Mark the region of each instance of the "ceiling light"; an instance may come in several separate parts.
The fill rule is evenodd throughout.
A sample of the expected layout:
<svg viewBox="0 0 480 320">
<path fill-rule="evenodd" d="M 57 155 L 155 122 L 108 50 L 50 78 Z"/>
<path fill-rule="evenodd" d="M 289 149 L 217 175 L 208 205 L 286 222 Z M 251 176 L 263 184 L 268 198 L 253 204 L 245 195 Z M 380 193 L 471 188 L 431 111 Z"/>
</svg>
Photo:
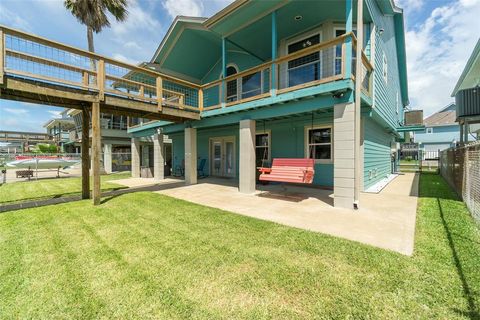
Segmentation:
<svg viewBox="0 0 480 320">
<path fill-rule="evenodd" d="M 298 15 L 294 17 L 294 20 L 299 21 L 303 18 L 301 15 Z"/>
</svg>

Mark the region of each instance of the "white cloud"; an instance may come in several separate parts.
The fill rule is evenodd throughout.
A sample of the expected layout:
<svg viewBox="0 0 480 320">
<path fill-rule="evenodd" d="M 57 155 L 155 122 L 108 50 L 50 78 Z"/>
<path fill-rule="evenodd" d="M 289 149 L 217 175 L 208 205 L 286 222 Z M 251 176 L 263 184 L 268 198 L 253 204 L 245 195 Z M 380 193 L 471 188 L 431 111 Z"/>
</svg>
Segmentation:
<svg viewBox="0 0 480 320">
<path fill-rule="evenodd" d="M 164 8 L 166 9 L 169 15 L 173 18 L 180 15 L 187 16 L 194 16 L 198 17 L 203 15 L 204 9 L 202 1 L 196 0 L 166 0 L 163 4 Z"/>
<path fill-rule="evenodd" d="M 406 8 L 410 10 L 417 10 L 421 8 L 424 5 L 425 1 L 426 0 L 401 0 L 395 2 L 402 8 Z"/>
<path fill-rule="evenodd" d="M 480 13 L 480 0 L 464 0 L 460 2 L 456 2 L 434 9 L 426 20 L 421 24 L 407 31 L 406 40 L 409 86 L 411 107 L 423 109 L 426 116 L 433 113 L 453 100 L 450 95 L 477 41 L 480 24 L 478 17 Z"/>
<path fill-rule="evenodd" d="M 135 61 L 130 59 L 119 53 L 114 53 L 112 56 L 113 59 L 123 62 L 131 64 L 136 64 Z"/>
<path fill-rule="evenodd" d="M 28 110 L 24 109 L 16 108 L 3 108 L 3 110 L 9 113 L 17 115 L 24 115 L 28 113 Z"/>
<path fill-rule="evenodd" d="M 1 23 L 13 28 L 19 29 L 30 32 L 32 31 L 32 28 L 29 22 L 21 17 L 21 16 L 8 9 L 4 6 L 0 4 L 0 21 Z"/>
</svg>

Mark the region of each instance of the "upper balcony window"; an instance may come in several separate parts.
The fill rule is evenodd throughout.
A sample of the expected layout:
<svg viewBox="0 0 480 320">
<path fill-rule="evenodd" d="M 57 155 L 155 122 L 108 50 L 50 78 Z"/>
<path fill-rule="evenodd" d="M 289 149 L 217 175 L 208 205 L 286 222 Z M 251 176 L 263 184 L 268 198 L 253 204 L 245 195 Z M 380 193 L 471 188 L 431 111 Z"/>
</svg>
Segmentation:
<svg viewBox="0 0 480 320">
<path fill-rule="evenodd" d="M 312 81 L 319 80 L 321 77 L 321 69 L 320 52 L 315 52 L 293 60 L 288 62 L 288 86 L 290 87 Z M 320 43 L 320 35 L 316 34 L 307 38 L 288 45 L 288 54 L 304 49 L 316 44 Z"/>
<path fill-rule="evenodd" d="M 232 102 L 237 100 L 238 84 L 238 79 L 236 79 L 227 82 L 226 87 L 227 94 L 226 99 L 227 102 Z M 227 67 L 226 73 L 226 77 L 236 74 L 238 71 L 235 66 L 232 65 Z"/>
<path fill-rule="evenodd" d="M 333 74 L 336 75 L 341 74 L 342 70 L 342 45 L 340 44 L 335 47 L 334 68 L 335 73 Z M 334 36 L 337 37 L 344 35 L 346 33 L 346 29 L 344 28 L 334 28 L 335 32 Z M 356 50 L 352 50 L 352 73 L 355 74 L 356 62 Z M 356 36 L 357 32 L 354 28 L 353 32 Z"/>
</svg>

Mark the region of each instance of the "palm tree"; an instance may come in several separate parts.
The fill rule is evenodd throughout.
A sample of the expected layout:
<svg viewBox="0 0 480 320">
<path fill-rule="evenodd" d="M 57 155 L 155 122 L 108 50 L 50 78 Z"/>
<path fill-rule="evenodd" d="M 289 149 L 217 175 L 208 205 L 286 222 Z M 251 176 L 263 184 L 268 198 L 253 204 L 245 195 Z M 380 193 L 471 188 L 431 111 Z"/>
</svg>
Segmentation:
<svg viewBox="0 0 480 320">
<path fill-rule="evenodd" d="M 87 26 L 87 31 L 88 49 L 90 52 L 94 52 L 93 32 L 97 33 L 101 32 L 104 27 L 109 27 L 110 23 L 108 19 L 107 12 L 108 12 L 118 21 L 124 21 L 127 17 L 128 13 L 127 8 L 127 0 L 65 0 L 64 3 L 65 7 L 76 17 L 79 22 Z"/>
</svg>

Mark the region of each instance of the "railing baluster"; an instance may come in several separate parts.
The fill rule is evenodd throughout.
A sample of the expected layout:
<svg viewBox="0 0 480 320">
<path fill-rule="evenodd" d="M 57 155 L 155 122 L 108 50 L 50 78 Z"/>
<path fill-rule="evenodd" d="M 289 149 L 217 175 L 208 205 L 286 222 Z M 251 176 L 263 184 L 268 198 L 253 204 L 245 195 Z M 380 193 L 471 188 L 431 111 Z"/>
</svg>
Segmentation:
<svg viewBox="0 0 480 320">
<path fill-rule="evenodd" d="M 161 77 L 157 77 L 156 80 L 156 90 L 158 109 L 160 111 L 162 111 L 163 105 L 163 81 Z"/>
<path fill-rule="evenodd" d="M 97 80 L 97 84 L 99 91 L 99 98 L 100 100 L 104 100 L 105 81 L 106 81 L 105 76 L 105 64 L 103 59 L 101 59 L 98 61 Z"/>
<path fill-rule="evenodd" d="M 200 112 L 202 112 L 204 107 L 204 102 L 203 89 L 200 88 L 198 91 L 198 107 Z"/>
<path fill-rule="evenodd" d="M 0 84 L 3 84 L 4 82 L 4 77 L 5 57 L 5 36 L 3 30 L 0 29 Z"/>
</svg>

